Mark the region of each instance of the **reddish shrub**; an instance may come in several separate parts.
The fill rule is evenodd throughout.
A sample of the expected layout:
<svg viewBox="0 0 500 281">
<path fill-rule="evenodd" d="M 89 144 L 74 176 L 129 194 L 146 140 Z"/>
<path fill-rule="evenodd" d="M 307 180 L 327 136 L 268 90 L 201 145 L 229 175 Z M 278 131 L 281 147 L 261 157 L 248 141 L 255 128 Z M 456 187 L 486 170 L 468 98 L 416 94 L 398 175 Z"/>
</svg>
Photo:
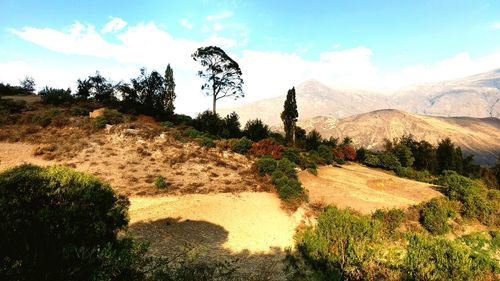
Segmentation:
<svg viewBox="0 0 500 281">
<path fill-rule="evenodd" d="M 335 159 L 339 159 L 344 160 L 345 156 L 343 150 L 340 148 L 333 148 L 332 151 L 333 154 Z"/>
<path fill-rule="evenodd" d="M 256 156 L 261 157 L 259 156 L 269 155 L 275 159 L 277 159 L 281 158 L 281 153 L 283 149 L 284 148 L 280 145 L 275 143 L 270 139 L 263 139 L 263 140 L 256 142 L 252 144 L 252 148 L 250 149 L 250 153 Z"/>
<path fill-rule="evenodd" d="M 352 161 L 356 159 L 356 151 L 353 146 L 349 145 L 344 145 L 343 148 L 342 148 L 345 160 L 347 160 Z"/>
</svg>

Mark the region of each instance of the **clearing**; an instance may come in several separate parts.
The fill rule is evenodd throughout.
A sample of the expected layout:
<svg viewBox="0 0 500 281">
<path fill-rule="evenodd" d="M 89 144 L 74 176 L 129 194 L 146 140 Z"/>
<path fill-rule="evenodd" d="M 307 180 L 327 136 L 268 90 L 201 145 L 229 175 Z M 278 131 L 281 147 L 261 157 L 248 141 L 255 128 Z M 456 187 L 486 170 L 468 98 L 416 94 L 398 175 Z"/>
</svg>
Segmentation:
<svg viewBox="0 0 500 281">
<path fill-rule="evenodd" d="M 327 166 L 319 167 L 317 176 L 313 175 L 307 171 L 300 171 L 299 178 L 303 185 L 309 192 L 310 203 L 329 204 L 333 204 L 342 208 L 350 208 L 363 214 L 367 214 L 371 213 L 377 209 L 386 208 L 404 208 L 443 195 L 435 190 L 432 185 L 407 179 L 402 178 L 388 174 L 388 172 L 369 168 L 355 163 L 351 163 L 339 167 Z"/>
</svg>

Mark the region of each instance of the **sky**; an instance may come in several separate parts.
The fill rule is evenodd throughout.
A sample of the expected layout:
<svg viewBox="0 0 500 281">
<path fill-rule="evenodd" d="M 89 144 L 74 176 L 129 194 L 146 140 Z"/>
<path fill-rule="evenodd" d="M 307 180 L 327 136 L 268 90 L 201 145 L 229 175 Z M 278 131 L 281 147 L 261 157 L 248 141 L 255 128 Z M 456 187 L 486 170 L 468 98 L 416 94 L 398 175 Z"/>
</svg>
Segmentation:
<svg viewBox="0 0 500 281">
<path fill-rule="evenodd" d="M 98 72 L 115 82 L 127 82 L 138 75 L 141 67 L 163 73 L 167 65 L 171 64 L 176 82 L 176 112 L 192 115 L 211 107 L 210 99 L 201 93 L 202 81 L 195 75 L 201 67 L 190 56 L 199 47 L 213 45 L 219 46 L 238 62 L 243 74 L 245 98 L 235 101 L 222 99 L 218 105 L 224 107 L 282 95 L 290 88 L 312 78 L 335 88 L 363 89 L 386 93 L 417 83 L 425 83 L 458 78 L 500 68 L 500 1 L 479 0 L 361 1 L 224 0 L 114 1 L 44 1 L 0 0 L 0 82 L 16 85 L 26 76 L 33 76 L 39 89 L 45 86 L 76 89 L 76 81 Z"/>
</svg>

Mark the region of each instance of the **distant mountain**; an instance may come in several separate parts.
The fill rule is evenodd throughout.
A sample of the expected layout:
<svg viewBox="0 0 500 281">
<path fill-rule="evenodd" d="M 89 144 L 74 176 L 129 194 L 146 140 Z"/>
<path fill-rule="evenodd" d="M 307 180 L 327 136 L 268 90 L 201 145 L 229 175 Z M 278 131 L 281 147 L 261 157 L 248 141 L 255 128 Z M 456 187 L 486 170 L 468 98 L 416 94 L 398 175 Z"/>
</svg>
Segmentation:
<svg viewBox="0 0 500 281">
<path fill-rule="evenodd" d="M 328 116 L 340 118 L 381 109 L 398 109 L 409 112 L 428 115 L 445 116 L 492 117 L 500 117 L 500 69 L 497 70 L 456 80 L 417 85 L 402 89 L 390 95 L 385 95 L 378 93 L 359 90 L 343 90 L 333 89 L 315 80 L 309 80 L 296 87 L 297 99 L 299 114 L 299 119 L 307 119 L 316 116 Z M 238 113 L 243 124 L 250 119 L 259 118 L 269 124 L 277 124 L 281 122 L 279 117 L 282 110 L 285 94 L 276 98 L 267 99 L 233 108 L 220 109 L 219 113 L 224 115 L 234 111 Z"/>
<path fill-rule="evenodd" d="M 391 139 L 411 134 L 418 140 L 426 140 L 435 145 L 440 140 L 448 137 L 455 143 L 460 146 L 466 154 L 475 154 L 477 163 L 486 163 L 491 164 L 495 162 L 496 155 L 500 154 L 500 118 L 444 117 L 425 116 L 396 110 L 378 110 L 371 112 L 352 116 L 340 119 L 322 116 L 298 121 L 298 125 L 308 131 L 315 129 L 325 137 L 341 137 L 350 136 L 356 146 L 362 146 L 372 149 L 381 149 L 385 138 Z"/>
</svg>

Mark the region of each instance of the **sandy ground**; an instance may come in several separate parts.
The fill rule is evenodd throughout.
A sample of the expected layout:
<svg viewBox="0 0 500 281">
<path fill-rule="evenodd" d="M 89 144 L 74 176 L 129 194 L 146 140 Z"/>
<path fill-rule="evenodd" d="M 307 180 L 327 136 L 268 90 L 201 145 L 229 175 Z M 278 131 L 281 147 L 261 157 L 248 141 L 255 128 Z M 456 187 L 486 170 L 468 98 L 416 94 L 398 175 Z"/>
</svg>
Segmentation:
<svg viewBox="0 0 500 281">
<path fill-rule="evenodd" d="M 294 215 L 290 215 L 280 208 L 280 201 L 274 194 L 258 192 L 246 192 L 235 195 L 226 193 L 212 194 L 197 194 L 178 196 L 146 197 L 130 197 L 131 204 L 129 213 L 131 229 L 140 236 L 145 238 L 155 244 L 153 248 L 161 252 L 163 248 L 171 248 L 173 244 L 198 242 L 196 238 L 201 237 L 202 243 L 209 247 L 219 247 L 234 253 L 246 251 L 252 254 L 259 253 L 269 253 L 277 249 L 282 250 L 293 245 L 293 237 L 295 229 L 301 220 L 302 208 Z M 153 232 L 138 225 L 155 225 L 157 229 Z M 186 225 L 190 225 L 190 232 L 182 231 Z M 162 221 L 170 221 L 170 223 L 157 223 Z M 165 235 L 155 236 L 163 231 Z M 215 227 L 220 229 L 217 231 L 213 231 Z M 195 221 L 204 223 L 194 224 Z"/>
<path fill-rule="evenodd" d="M 340 167 L 326 166 L 318 168 L 318 177 L 306 171 L 299 172 L 299 178 L 303 185 L 309 192 L 310 203 L 333 204 L 342 208 L 351 208 L 364 214 L 368 214 L 380 208 L 402 208 L 420 203 L 442 195 L 438 191 L 434 190 L 431 185 L 394 176 L 382 171 L 371 169 L 355 163 L 350 163 Z"/>
</svg>

